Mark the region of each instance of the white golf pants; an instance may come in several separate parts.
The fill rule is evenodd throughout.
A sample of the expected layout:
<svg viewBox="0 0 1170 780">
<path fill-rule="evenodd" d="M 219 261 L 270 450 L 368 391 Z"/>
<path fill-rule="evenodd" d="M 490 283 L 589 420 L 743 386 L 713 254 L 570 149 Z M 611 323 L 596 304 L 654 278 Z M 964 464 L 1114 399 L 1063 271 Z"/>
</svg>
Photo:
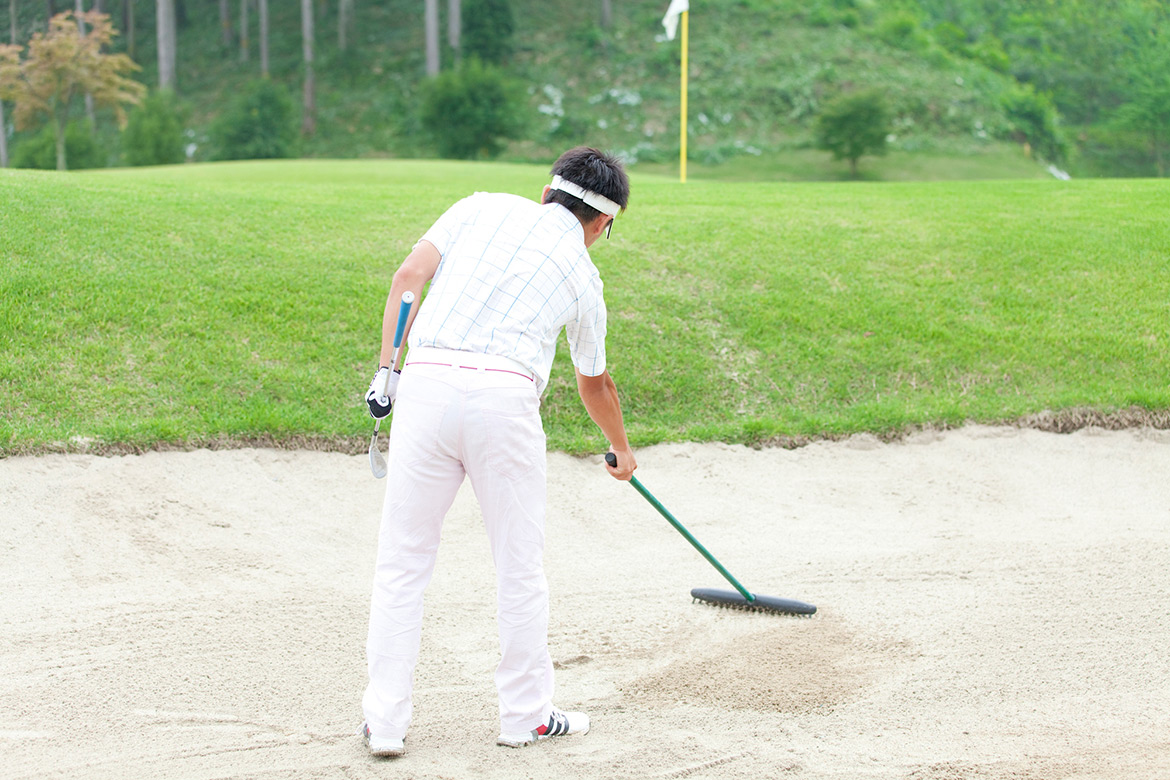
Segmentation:
<svg viewBox="0 0 1170 780">
<path fill-rule="evenodd" d="M 537 391 L 531 379 L 512 373 L 408 362 L 398 387 L 390 438 L 386 494 L 380 530 L 367 648 L 369 684 L 363 698 L 363 710 L 371 732 L 385 738 L 403 738 L 410 723 L 413 673 L 419 652 L 424 592 L 434 569 L 442 522 L 466 473 L 480 505 L 497 573 L 498 624 L 501 656 L 496 675 L 502 733 L 528 732 L 549 719 L 555 677 L 547 646 L 548 590 L 542 563 L 546 496 L 546 452 Z M 475 359 L 457 361 L 464 366 Z"/>
</svg>

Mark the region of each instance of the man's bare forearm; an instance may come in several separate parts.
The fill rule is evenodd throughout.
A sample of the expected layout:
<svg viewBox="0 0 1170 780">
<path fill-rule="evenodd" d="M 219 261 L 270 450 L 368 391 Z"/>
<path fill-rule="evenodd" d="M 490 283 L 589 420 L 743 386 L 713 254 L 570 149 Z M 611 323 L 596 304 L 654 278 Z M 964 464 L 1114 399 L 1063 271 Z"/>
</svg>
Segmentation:
<svg viewBox="0 0 1170 780">
<path fill-rule="evenodd" d="M 577 372 L 578 392 L 585 407 L 591 418 L 598 426 L 609 441 L 610 447 L 618 459 L 617 466 L 609 469 L 614 476 L 620 479 L 629 479 L 636 467 L 636 462 L 628 441 L 616 385 L 607 371 L 596 377 L 589 377 Z"/>
<path fill-rule="evenodd" d="M 393 338 L 396 328 L 399 308 L 403 293 L 409 291 L 414 293 L 416 303 L 410 313 L 404 332 L 404 344 L 422 300 L 422 292 L 427 283 L 433 278 L 441 258 L 434 246 L 426 241 L 420 241 L 404 261 L 394 275 L 383 316 L 382 339 L 379 365 L 388 366 L 393 354 Z M 403 359 L 405 352 L 401 352 L 399 362 Z"/>
</svg>

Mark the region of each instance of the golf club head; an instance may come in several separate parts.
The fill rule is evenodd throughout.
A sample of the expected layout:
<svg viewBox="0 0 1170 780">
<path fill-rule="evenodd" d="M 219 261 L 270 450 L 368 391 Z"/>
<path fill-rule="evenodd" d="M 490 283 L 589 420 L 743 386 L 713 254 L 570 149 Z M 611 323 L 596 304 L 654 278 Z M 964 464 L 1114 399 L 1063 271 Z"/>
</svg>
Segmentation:
<svg viewBox="0 0 1170 780">
<path fill-rule="evenodd" d="M 369 460 L 372 474 L 375 478 L 380 479 L 386 477 L 388 470 L 386 461 L 377 445 L 377 433 L 376 430 L 372 438 L 369 449 Z"/>
</svg>

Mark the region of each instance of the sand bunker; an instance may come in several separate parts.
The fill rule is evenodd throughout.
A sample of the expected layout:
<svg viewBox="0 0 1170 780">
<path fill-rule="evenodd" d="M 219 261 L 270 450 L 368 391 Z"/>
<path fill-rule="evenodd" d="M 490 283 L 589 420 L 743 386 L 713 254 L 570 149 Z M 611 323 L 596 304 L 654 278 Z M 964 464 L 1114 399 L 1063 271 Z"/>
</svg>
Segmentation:
<svg viewBox="0 0 1170 780">
<path fill-rule="evenodd" d="M 449 517 L 429 599 L 407 757 L 393 762 L 371 760 L 356 736 L 364 676 L 364 637 L 381 492 L 363 456 L 260 450 L 173 452 L 120 457 L 61 455 L 0 460 L 0 778 L 603 778 L 1086 778 L 1166 778 L 1170 769 L 1170 433 L 1147 430 L 1055 434 L 1009 428 L 970 427 L 885 445 L 867 436 L 788 451 L 712 445 L 668 445 L 641 450 L 639 477 L 740 580 L 759 593 L 814 602 L 821 609 L 812 619 L 748 613 L 690 603 L 691 586 L 727 587 L 717 573 L 629 487 L 609 479 L 598 459 L 549 454 L 550 514 L 546 562 L 553 594 L 550 643 L 558 671 L 558 704 L 587 710 L 595 720 L 591 734 L 513 751 L 493 746 L 497 725 L 492 673 L 496 659 L 493 574 L 477 507 L 466 485 Z"/>
</svg>

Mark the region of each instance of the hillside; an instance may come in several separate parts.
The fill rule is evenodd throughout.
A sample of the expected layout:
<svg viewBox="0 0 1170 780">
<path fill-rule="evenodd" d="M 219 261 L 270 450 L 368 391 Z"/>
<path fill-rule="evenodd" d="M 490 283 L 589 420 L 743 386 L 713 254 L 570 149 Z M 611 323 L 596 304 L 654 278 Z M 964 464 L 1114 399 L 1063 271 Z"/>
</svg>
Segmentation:
<svg viewBox="0 0 1170 780">
<path fill-rule="evenodd" d="M 844 166 L 811 149 L 810 125 L 824 102 L 841 91 L 874 86 L 888 95 L 896 115 L 891 157 L 864 166 L 870 179 L 1044 177 L 1044 168 L 1025 154 L 1020 127 L 1004 108 L 1005 98 L 1019 88 L 1013 79 L 969 58 L 954 56 L 916 28 L 892 32 L 874 4 L 702 0 L 691 4 L 689 156 L 701 178 L 707 165 L 726 178 L 827 179 L 843 177 Z M 617 0 L 611 28 L 603 31 L 598 22 L 599 4 L 512 0 L 516 28 L 510 69 L 527 94 L 526 138 L 510 145 L 503 156 L 513 161 L 545 161 L 566 145 L 582 141 L 620 151 L 629 161 L 663 173 L 678 165 L 678 42 L 661 41 L 663 0 Z M 318 132 L 300 143 L 302 157 L 434 157 L 436 149 L 417 118 L 424 78 L 423 3 L 391 0 L 380 4 L 358 4 L 355 39 L 345 53 L 338 49 L 336 4 L 317 5 Z M 238 45 L 222 46 L 216 3 L 187 0 L 180 14 L 178 91 L 185 104 L 193 160 L 209 159 L 208 128 L 234 95 L 259 73 L 254 17 L 250 59 L 241 63 Z M 270 41 L 272 77 L 299 97 L 302 69 L 299 6 L 273 3 Z M 133 47 L 144 84 L 155 85 L 154 3 L 137 3 Z M 117 133 L 107 117 L 100 132 L 112 163 L 119 162 Z M 43 26 L 43 7 L 23 6 L 23 32 Z M 444 67 L 454 61 L 453 52 L 443 48 Z M 832 8 L 852 5 L 862 9 L 845 13 Z M 14 146 L 31 134 L 15 135 Z"/>
</svg>

